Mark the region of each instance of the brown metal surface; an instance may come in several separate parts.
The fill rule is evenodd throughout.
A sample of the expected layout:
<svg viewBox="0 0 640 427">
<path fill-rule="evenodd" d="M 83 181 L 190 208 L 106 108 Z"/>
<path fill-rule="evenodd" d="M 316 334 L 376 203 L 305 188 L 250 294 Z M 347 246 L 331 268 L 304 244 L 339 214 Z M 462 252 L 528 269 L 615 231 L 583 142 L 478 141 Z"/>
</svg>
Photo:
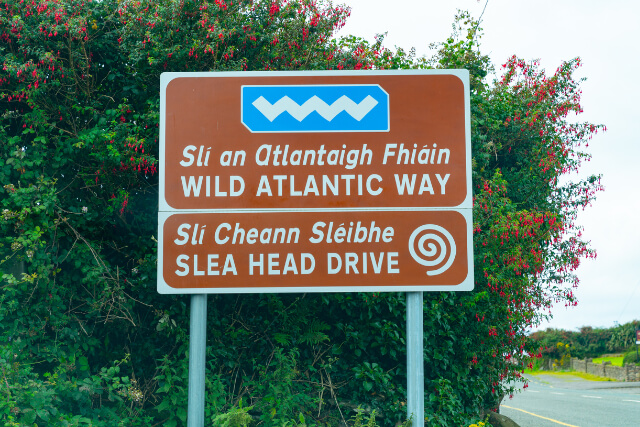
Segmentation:
<svg viewBox="0 0 640 427">
<path fill-rule="evenodd" d="M 180 77 L 172 80 L 166 90 L 164 179 L 165 199 L 172 209 L 259 209 L 381 207 L 456 207 L 467 197 L 464 85 L 458 77 L 451 75 L 411 75 L 307 76 L 267 77 Z M 390 131 L 359 133 L 251 133 L 240 121 L 241 85 L 317 85 L 378 84 L 390 95 Z M 291 153 L 296 150 L 327 150 L 367 152 L 362 163 L 348 168 L 344 165 L 285 165 L 258 165 L 256 161 L 258 150 L 266 145 Z M 244 151 L 244 163 L 223 167 L 221 159 L 225 152 L 233 154 Z M 185 197 L 184 182 L 202 180 L 200 194 L 196 198 L 192 191 Z M 201 167 L 196 162 L 184 167 L 186 146 L 197 147 L 191 153 L 196 159 L 200 155 Z M 437 150 L 433 162 L 429 153 L 427 164 L 418 164 L 422 149 Z M 337 180 L 339 188 L 337 192 L 322 191 L 322 182 Z M 401 195 L 397 184 L 404 181 L 409 184 L 413 182 L 414 190 L 409 194 L 405 187 Z M 390 151 L 400 152 L 401 145 L 409 154 L 400 159 L 398 155 L 389 155 Z M 260 190 L 261 180 L 267 180 L 272 194 Z M 244 188 L 241 194 L 230 195 L 241 188 L 240 180 Z M 314 182 L 319 188 L 317 194 L 313 189 Z M 428 155 L 424 150 L 422 160 Z M 384 165 L 385 151 L 388 159 Z"/>
<path fill-rule="evenodd" d="M 375 212 L 352 212 L 187 213 L 168 216 L 163 228 L 163 279 L 172 288 L 203 288 L 322 287 L 328 289 L 335 287 L 354 287 L 365 289 L 376 286 L 403 286 L 458 285 L 468 276 L 467 222 L 460 213 L 453 211 L 439 211 Z M 416 233 L 419 227 L 443 226 L 450 233 L 456 247 L 453 262 L 447 270 L 435 275 L 426 274 L 444 265 L 452 251 L 451 244 L 444 235 L 431 229 Z M 410 241 L 420 259 L 434 259 L 443 254 L 442 261 L 432 266 L 421 265 L 410 252 Z M 421 241 L 425 234 L 437 234 L 446 245 L 438 245 L 436 241 L 428 236 Z M 431 249 L 435 250 L 431 256 L 425 254 Z"/>
</svg>

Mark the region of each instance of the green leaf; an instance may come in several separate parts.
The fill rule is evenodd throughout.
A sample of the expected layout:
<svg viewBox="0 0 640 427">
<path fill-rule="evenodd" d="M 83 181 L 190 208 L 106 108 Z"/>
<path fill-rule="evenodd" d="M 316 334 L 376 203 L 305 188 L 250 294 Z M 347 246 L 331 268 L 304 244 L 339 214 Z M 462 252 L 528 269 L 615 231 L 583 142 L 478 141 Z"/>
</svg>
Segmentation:
<svg viewBox="0 0 640 427">
<path fill-rule="evenodd" d="M 89 369 L 89 365 L 87 357 L 83 356 L 82 356 L 78 359 L 78 363 L 81 371 L 88 371 Z"/>
<path fill-rule="evenodd" d="M 21 418 L 21 422 L 24 424 L 33 424 L 35 421 L 37 414 L 35 410 L 30 408 L 22 410 L 23 414 Z"/>
<path fill-rule="evenodd" d="M 49 411 L 48 411 L 45 409 L 39 409 L 35 411 L 38 417 L 39 417 L 45 421 L 49 421 L 50 415 Z"/>
</svg>

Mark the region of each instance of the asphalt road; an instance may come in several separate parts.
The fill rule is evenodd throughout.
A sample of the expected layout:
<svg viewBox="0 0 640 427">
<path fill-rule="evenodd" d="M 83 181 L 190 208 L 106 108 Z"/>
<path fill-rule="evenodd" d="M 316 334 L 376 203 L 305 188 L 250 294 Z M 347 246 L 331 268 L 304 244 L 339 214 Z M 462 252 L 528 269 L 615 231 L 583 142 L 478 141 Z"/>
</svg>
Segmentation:
<svg viewBox="0 0 640 427">
<path fill-rule="evenodd" d="M 502 402 L 500 413 L 510 418 L 521 427 L 556 427 L 560 426 L 579 427 L 640 427 L 640 383 L 608 382 L 598 382 L 585 380 L 578 377 L 569 376 L 537 375 L 529 377 L 529 387 L 524 391 L 515 395 L 511 400 L 508 396 Z"/>
</svg>

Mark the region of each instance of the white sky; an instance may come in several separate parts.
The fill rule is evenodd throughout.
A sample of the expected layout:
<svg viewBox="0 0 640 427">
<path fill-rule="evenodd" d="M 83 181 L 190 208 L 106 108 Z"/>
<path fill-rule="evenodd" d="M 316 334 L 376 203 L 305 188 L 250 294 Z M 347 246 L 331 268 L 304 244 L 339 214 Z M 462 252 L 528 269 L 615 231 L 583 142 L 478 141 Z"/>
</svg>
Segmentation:
<svg viewBox="0 0 640 427">
<path fill-rule="evenodd" d="M 584 261 L 577 273 L 582 283 L 576 293 L 579 299 L 579 305 L 573 308 L 557 307 L 553 310 L 554 320 L 540 326 L 573 330 L 582 326 L 606 327 L 640 318 L 640 191 L 637 186 L 640 179 L 640 144 L 634 130 L 638 123 L 640 88 L 640 49 L 638 45 L 640 29 L 640 2 L 625 0 L 541 0 L 535 1 L 489 0 L 481 22 L 484 33 L 480 49 L 490 56 L 497 69 L 512 53 L 525 60 L 540 59 L 542 67 L 553 73 L 561 61 L 580 56 L 584 64 L 577 76 L 589 78 L 583 85 L 582 105 L 585 111 L 578 120 L 607 125 L 608 132 L 595 136 L 589 147 L 594 159 L 583 168 L 586 174 L 602 174 L 605 188 L 591 207 L 581 214 L 579 221 L 585 228 L 584 236 L 598 252 L 597 260 Z M 487 0 L 333 0 L 352 7 L 352 14 L 340 35 L 353 34 L 372 41 L 376 33 L 388 32 L 385 47 L 416 48 L 418 54 L 430 56 L 429 43 L 444 41 L 451 33 L 451 26 L 457 9 L 469 10 L 476 19 L 482 12 Z"/>
</svg>

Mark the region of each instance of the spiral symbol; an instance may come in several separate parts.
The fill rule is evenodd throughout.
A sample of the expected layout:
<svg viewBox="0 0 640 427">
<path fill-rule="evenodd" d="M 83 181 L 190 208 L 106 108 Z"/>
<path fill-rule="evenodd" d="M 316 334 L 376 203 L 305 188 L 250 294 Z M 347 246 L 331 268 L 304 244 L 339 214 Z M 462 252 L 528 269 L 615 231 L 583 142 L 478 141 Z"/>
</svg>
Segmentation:
<svg viewBox="0 0 640 427">
<path fill-rule="evenodd" d="M 449 269 L 455 259 L 456 251 L 456 245 L 452 236 L 447 230 L 440 226 L 432 224 L 426 224 L 417 228 L 411 235 L 409 241 L 409 248 L 411 255 L 415 261 L 424 266 L 429 267 L 441 266 L 434 270 L 427 271 L 427 275 L 438 275 Z"/>
</svg>

